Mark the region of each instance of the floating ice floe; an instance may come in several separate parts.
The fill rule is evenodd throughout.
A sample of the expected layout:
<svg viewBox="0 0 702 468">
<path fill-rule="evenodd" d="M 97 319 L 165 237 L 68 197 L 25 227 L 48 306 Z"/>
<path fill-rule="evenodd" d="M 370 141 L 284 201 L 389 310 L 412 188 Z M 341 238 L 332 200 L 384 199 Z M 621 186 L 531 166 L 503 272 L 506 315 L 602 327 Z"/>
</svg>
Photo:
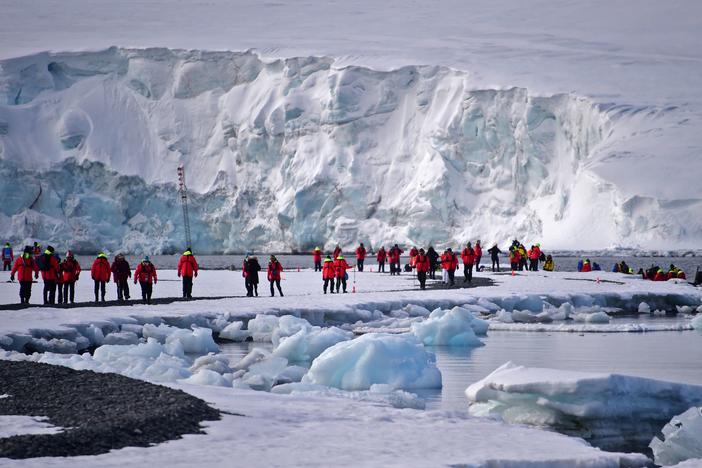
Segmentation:
<svg viewBox="0 0 702 468">
<path fill-rule="evenodd" d="M 691 324 L 693 328 L 697 330 L 702 331 L 702 314 L 700 314 L 692 319 Z"/>
<path fill-rule="evenodd" d="M 303 379 L 303 383 L 318 384 L 346 390 L 366 390 L 375 384 L 386 384 L 395 389 L 441 388 L 441 374 L 435 363 L 435 356 L 427 352 L 413 335 L 374 334 L 370 333 L 350 341 L 340 342 L 323 352 L 312 364 L 308 373 Z"/>
<path fill-rule="evenodd" d="M 449 310 L 437 309 L 432 312 L 426 320 L 411 324 L 411 332 L 425 345 L 477 347 L 484 345 L 476 335 L 485 335 L 488 328 L 487 322 L 474 316 L 472 312 L 462 307 L 457 306 Z"/>
<path fill-rule="evenodd" d="M 655 462 L 660 465 L 673 465 L 691 459 L 702 459 L 702 408 L 698 407 L 692 407 L 683 413 L 672 418 L 662 429 L 663 441 L 655 436 L 649 446 L 653 451 Z"/>
<path fill-rule="evenodd" d="M 692 406 L 702 404 L 702 386 L 683 384 L 615 374 L 600 374 L 518 366 L 508 362 L 480 381 L 468 387 L 465 392 L 470 404 L 470 413 L 479 416 L 498 415 L 508 422 L 552 428 L 566 434 L 584 438 L 594 445 L 604 449 L 643 451 L 654 436 L 672 416 L 679 414 Z"/>
</svg>

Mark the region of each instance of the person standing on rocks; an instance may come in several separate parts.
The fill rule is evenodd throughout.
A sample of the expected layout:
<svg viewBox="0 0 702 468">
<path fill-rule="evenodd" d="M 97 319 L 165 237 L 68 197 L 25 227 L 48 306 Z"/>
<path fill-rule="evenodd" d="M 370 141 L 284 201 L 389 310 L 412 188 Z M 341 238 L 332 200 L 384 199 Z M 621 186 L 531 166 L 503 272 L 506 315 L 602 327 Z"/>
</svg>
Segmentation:
<svg viewBox="0 0 702 468">
<path fill-rule="evenodd" d="M 366 256 L 367 251 L 366 250 L 363 243 L 360 243 L 359 247 L 355 250 L 357 262 L 357 268 L 359 272 L 363 272 L 364 265 L 364 261 Z"/>
<path fill-rule="evenodd" d="M 117 293 L 118 301 L 122 302 L 122 301 L 130 299 L 129 280 L 132 276 L 132 274 L 129 263 L 125 259 L 124 255 L 120 253 L 115 258 L 111 266 L 111 270 L 113 274 L 113 279 L 117 287 Z"/>
<path fill-rule="evenodd" d="M 429 259 L 425 253 L 424 248 L 420 249 L 416 258 L 416 265 L 417 277 L 419 281 L 420 285 L 420 289 L 424 290 L 426 286 L 427 273 L 430 268 L 430 263 Z"/>
<path fill-rule="evenodd" d="M 98 303 L 99 293 L 102 302 L 105 302 L 106 287 L 106 283 L 109 283 L 111 274 L 110 264 L 105 253 L 101 251 L 91 266 L 91 277 L 94 282 L 94 292 L 95 302 Z"/>
<path fill-rule="evenodd" d="M 62 285 L 63 289 L 63 304 L 68 304 L 69 296 L 71 304 L 74 304 L 75 292 L 75 282 L 78 281 L 81 270 L 80 264 L 78 262 L 74 257 L 73 253 L 69 250 L 66 254 L 66 258 L 62 261 L 60 266 L 63 283 Z"/>
<path fill-rule="evenodd" d="M 190 247 L 189 246 L 180 258 L 178 265 L 178 277 L 182 277 L 182 290 L 183 298 L 191 299 L 192 297 L 193 277 L 197 277 L 198 273 L 199 267 Z"/>
<path fill-rule="evenodd" d="M 21 301 L 21 304 L 28 304 L 31 296 L 32 282 L 33 284 L 32 274 L 33 272 L 34 279 L 37 279 L 39 274 L 39 268 L 33 256 L 32 247 L 26 246 L 21 256 L 17 258 L 11 271 L 11 281 L 14 281 L 16 275 L 20 285 L 20 289 L 19 293 Z"/>
<path fill-rule="evenodd" d="M 271 255 L 268 267 L 267 276 L 270 283 L 270 287 L 271 297 L 275 296 L 274 295 L 274 285 L 277 286 L 278 291 L 281 297 L 284 296 L 281 287 L 281 274 L 283 270 L 283 267 L 274 255 Z"/>
<path fill-rule="evenodd" d="M 141 263 L 136 268 L 134 276 L 134 284 L 139 282 L 142 294 L 142 299 L 145 304 L 151 304 L 151 301 L 153 289 L 153 284 L 157 284 L 157 274 L 155 266 L 150 261 L 149 256 L 145 256 Z"/>
<path fill-rule="evenodd" d="M 313 252 L 314 270 L 315 272 L 320 271 L 322 271 L 322 253 L 320 247 L 315 247 L 314 251 Z"/>
<path fill-rule="evenodd" d="M 376 257 L 378 264 L 378 272 L 385 272 L 385 264 L 387 256 L 387 253 L 383 246 L 381 246 L 377 253 Z"/>
<path fill-rule="evenodd" d="M 259 272 L 261 271 L 261 267 L 256 256 L 248 256 L 245 265 L 246 281 L 247 297 L 258 296 Z"/>
<path fill-rule="evenodd" d="M 43 295 L 43 300 L 44 304 L 55 304 L 56 296 L 56 290 L 59 273 L 60 264 L 55 255 L 54 254 L 54 248 L 48 245 L 43 254 L 38 259 L 38 264 L 44 284 Z"/>
<path fill-rule="evenodd" d="M 9 242 L 5 244 L 3 250 L 2 248 L 2 253 L 3 271 L 11 271 L 12 267 L 12 263 L 14 259 L 14 255 L 13 250 Z"/>
</svg>

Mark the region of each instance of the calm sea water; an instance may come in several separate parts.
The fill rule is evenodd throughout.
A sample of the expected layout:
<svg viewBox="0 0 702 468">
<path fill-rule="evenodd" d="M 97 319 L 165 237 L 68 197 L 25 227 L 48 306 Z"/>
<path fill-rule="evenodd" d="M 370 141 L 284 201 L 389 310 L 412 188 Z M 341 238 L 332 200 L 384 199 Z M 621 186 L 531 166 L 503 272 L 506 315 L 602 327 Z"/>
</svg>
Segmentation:
<svg viewBox="0 0 702 468">
<path fill-rule="evenodd" d="M 590 372 L 611 372 L 672 381 L 702 385 L 702 334 L 696 331 L 641 333 L 596 333 L 578 334 L 574 333 L 508 332 L 491 331 L 483 340 L 486 345 L 478 348 L 428 347 L 428 351 L 434 353 L 443 379 L 443 388 L 439 390 L 414 391 L 426 400 L 428 409 L 438 409 L 456 411 L 467 411 L 467 401 L 464 394 L 466 387 L 483 378 L 507 361 L 531 367 L 543 367 Z M 228 356 L 235 363 L 255 347 L 271 348 L 271 344 L 251 343 L 227 343 L 220 345 L 222 352 Z M 613 319 L 612 323 L 637 321 L 670 321 L 681 320 L 676 318 L 655 318 L 629 319 Z"/>
</svg>

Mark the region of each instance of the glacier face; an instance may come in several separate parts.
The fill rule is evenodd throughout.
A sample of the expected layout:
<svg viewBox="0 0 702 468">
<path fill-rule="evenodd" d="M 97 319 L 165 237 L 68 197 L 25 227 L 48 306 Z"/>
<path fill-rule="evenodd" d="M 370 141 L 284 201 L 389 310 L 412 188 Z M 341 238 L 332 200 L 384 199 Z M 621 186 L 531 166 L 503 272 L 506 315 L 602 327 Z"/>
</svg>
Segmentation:
<svg viewBox="0 0 702 468">
<path fill-rule="evenodd" d="M 183 247 L 181 212 L 175 184 L 177 165 L 185 166 L 191 195 L 191 218 L 194 248 L 199 252 L 241 252 L 252 249 L 303 250 L 317 245 L 350 247 L 361 240 L 374 248 L 390 242 L 443 245 L 481 238 L 485 244 L 520 237 L 553 248 L 603 248 L 617 246 L 649 248 L 686 248 L 702 237 L 702 205 L 700 189 L 683 198 L 677 192 L 652 190 L 647 178 L 637 187 L 635 169 L 642 135 L 649 135 L 676 110 L 604 104 L 573 95 L 535 96 L 523 88 L 485 89 L 473 87 L 469 73 L 436 66 L 409 66 L 387 72 L 355 66 L 337 68 L 329 57 L 308 57 L 264 61 L 254 53 L 112 48 L 101 52 L 46 53 L 0 61 L 0 205 L 0 236 L 18 241 L 42 240 L 84 251 L 102 249 L 169 253 Z M 664 158 L 646 157 L 649 174 L 665 166 Z"/>
</svg>

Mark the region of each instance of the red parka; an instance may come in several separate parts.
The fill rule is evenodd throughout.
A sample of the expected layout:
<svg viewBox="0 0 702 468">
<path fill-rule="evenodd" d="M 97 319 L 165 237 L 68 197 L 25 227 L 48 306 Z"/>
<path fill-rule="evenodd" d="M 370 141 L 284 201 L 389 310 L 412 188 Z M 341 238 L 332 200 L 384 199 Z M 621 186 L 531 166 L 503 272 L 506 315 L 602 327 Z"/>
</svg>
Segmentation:
<svg viewBox="0 0 702 468">
<path fill-rule="evenodd" d="M 62 261 L 61 266 L 61 271 L 63 278 L 63 282 L 70 283 L 78 280 L 81 269 L 79 262 L 73 258 L 67 258 Z"/>
<path fill-rule="evenodd" d="M 359 246 L 356 250 L 356 258 L 359 260 L 364 260 L 366 256 L 366 251 L 365 247 Z"/>
<path fill-rule="evenodd" d="M 45 253 L 38 258 L 38 262 L 43 266 L 40 269 L 42 278 L 45 282 L 50 281 L 56 282 L 59 278 L 59 273 L 60 265 L 58 259 L 51 253 Z"/>
<path fill-rule="evenodd" d="M 458 261 L 456 255 L 451 252 L 445 252 L 441 257 L 441 268 L 445 270 L 455 270 L 458 266 Z"/>
<path fill-rule="evenodd" d="M 178 276 L 181 277 L 197 277 L 198 272 L 199 268 L 198 264 L 195 258 L 188 249 L 181 257 L 178 264 Z"/>
<path fill-rule="evenodd" d="M 111 270 L 110 264 L 107 258 L 103 254 L 94 260 L 91 270 L 91 278 L 96 281 L 106 282 L 110 282 Z"/>
<path fill-rule="evenodd" d="M 313 261 L 316 263 L 318 263 L 322 261 L 322 254 L 321 250 L 315 249 L 312 254 L 313 256 Z"/>
<path fill-rule="evenodd" d="M 422 254 L 418 254 L 416 262 L 416 266 L 417 272 L 428 272 L 430 268 L 430 264 L 429 260 L 427 256 Z"/>
<path fill-rule="evenodd" d="M 157 283 L 157 274 L 155 266 L 150 262 L 141 262 L 137 267 L 134 274 L 134 285 L 138 282 L 151 283 Z"/>
<path fill-rule="evenodd" d="M 465 247 L 467 248 L 464 248 L 461 254 L 461 258 L 463 263 L 467 265 L 473 265 L 475 261 L 475 253 L 473 249 L 471 248 Z"/>
<path fill-rule="evenodd" d="M 474 248 L 474 253 L 476 258 L 481 257 L 482 257 L 482 249 L 480 245 L 478 244 L 476 244 Z"/>
<path fill-rule="evenodd" d="M 31 255 L 25 254 L 16 259 L 13 267 L 11 271 L 11 277 L 17 276 L 17 280 L 20 282 L 28 282 L 33 280 L 32 276 L 34 273 L 34 278 L 38 278 L 38 273 L 39 269 L 35 259 Z"/>
<path fill-rule="evenodd" d="M 268 268 L 267 275 L 269 281 L 277 281 L 281 280 L 281 275 L 283 268 L 279 261 L 269 262 Z"/>
<path fill-rule="evenodd" d="M 328 279 L 332 279 L 335 278 L 335 274 L 336 274 L 335 270 L 334 261 L 330 259 L 325 259 L 323 264 L 322 271 L 322 275 L 324 280 Z"/>
<path fill-rule="evenodd" d="M 385 261 L 387 257 L 387 253 L 384 248 L 381 248 L 377 253 L 376 257 L 378 262 L 381 263 L 385 262 Z"/>
<path fill-rule="evenodd" d="M 351 268 L 350 266 L 343 257 L 339 257 L 334 261 L 335 275 L 338 278 L 343 278 L 346 272 L 346 270 Z"/>
<path fill-rule="evenodd" d="M 589 262 L 584 262 L 583 265 L 581 272 L 591 272 L 592 270 L 591 263 Z"/>
</svg>

